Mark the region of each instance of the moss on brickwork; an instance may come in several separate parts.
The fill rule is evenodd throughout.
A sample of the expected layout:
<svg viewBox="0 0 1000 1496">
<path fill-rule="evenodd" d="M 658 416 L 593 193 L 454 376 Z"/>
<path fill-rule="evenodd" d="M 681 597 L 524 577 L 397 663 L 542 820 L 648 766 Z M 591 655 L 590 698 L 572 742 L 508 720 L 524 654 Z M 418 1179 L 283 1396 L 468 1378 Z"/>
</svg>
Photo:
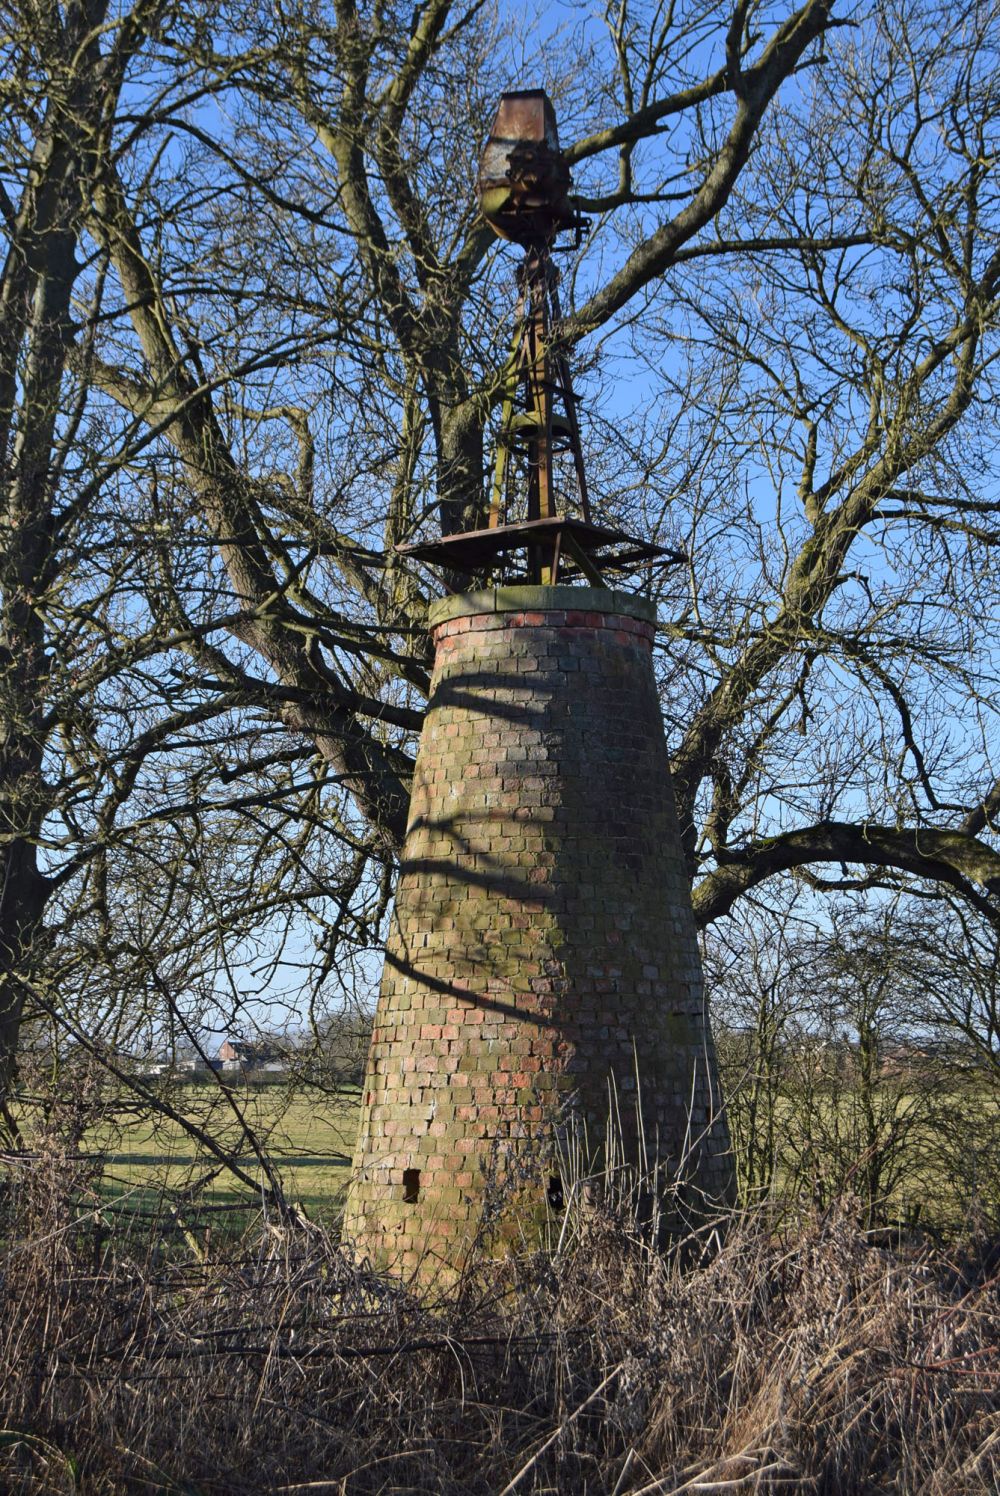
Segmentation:
<svg viewBox="0 0 1000 1496">
<path fill-rule="evenodd" d="M 665 1179 L 681 1167 L 692 1184 L 716 1199 L 730 1196 L 732 1179 L 725 1125 L 720 1119 L 694 926 L 651 663 L 653 624 L 647 604 L 615 594 L 561 587 L 512 589 L 443 600 L 434 613 L 435 665 L 363 1099 L 363 1114 L 344 1228 L 360 1249 L 406 1270 L 458 1265 L 489 1213 L 506 1198 L 504 1218 L 488 1222 L 495 1245 L 531 1237 L 546 1214 L 545 1188 L 565 1167 L 565 1149 L 585 1134 L 594 1167 L 601 1167 L 609 1109 L 615 1111 L 615 1150 L 628 1167 L 656 1159 Z M 590 604 L 618 597 L 616 610 Z"/>
</svg>

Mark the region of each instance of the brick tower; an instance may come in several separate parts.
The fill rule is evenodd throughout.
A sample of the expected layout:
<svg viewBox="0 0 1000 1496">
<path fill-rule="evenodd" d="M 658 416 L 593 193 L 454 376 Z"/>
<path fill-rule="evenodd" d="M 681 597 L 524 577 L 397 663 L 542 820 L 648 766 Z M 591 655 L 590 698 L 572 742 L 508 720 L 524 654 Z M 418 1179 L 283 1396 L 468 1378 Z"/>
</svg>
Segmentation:
<svg viewBox="0 0 1000 1496">
<path fill-rule="evenodd" d="M 409 823 L 363 1097 L 363 1112 L 344 1234 L 375 1259 L 408 1270 L 458 1265 L 492 1213 L 508 1206 L 487 1246 L 533 1239 L 546 1205 L 566 1194 L 571 1155 L 599 1176 L 609 1163 L 667 1184 L 680 1170 L 690 1204 L 726 1200 L 733 1189 L 728 1137 L 714 1085 L 714 1055 L 704 1006 L 698 950 L 652 667 L 653 609 L 641 599 L 606 589 L 522 586 L 451 597 L 435 605 L 429 620 L 437 651 L 429 707 L 418 755 Z"/>
<path fill-rule="evenodd" d="M 479 200 L 488 223 L 524 250 L 516 340 L 510 357 L 488 527 L 398 548 L 407 556 L 455 572 L 516 582 L 449 596 L 429 609 L 435 660 L 364 1091 L 360 1131 L 344 1222 L 344 1236 L 376 1261 L 425 1276 L 458 1271 L 475 1243 L 493 1251 L 537 1243 L 548 1211 L 560 1211 L 571 1193 L 604 1193 L 634 1212 L 679 1226 L 732 1198 L 733 1172 L 701 982 L 699 954 L 652 665 L 653 604 L 605 585 L 602 571 L 671 563 L 678 555 L 592 521 L 568 362 L 558 343 L 559 308 L 551 250 L 556 234 L 577 226 L 550 101 L 537 91 L 504 96 L 483 158 Z M 560 482 L 560 452 L 575 484 L 574 514 Z M 527 516 L 512 515 L 519 472 Z"/>
</svg>

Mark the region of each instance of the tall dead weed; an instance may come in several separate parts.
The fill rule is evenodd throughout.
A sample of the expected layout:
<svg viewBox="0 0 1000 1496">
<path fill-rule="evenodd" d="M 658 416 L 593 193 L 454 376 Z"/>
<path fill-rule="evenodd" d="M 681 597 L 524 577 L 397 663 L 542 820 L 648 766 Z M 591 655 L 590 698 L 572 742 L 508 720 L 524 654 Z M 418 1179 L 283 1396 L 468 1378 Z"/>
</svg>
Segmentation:
<svg viewBox="0 0 1000 1496">
<path fill-rule="evenodd" d="M 422 1295 L 356 1262 L 321 1228 L 277 1226 L 263 1216 L 237 1241 L 201 1244 L 196 1233 L 115 1223 L 77 1164 L 53 1150 L 15 1168 L 4 1200 L 0 1326 L 2 1345 L 0 1486 L 15 1494 L 187 1492 L 189 1496 L 312 1493 L 507 1496 L 562 1492 L 594 1496 L 752 1491 L 963 1496 L 1000 1489 L 1000 1295 L 995 1257 L 982 1242 L 951 1248 L 877 1240 L 861 1231 L 851 1201 L 780 1231 L 763 1215 L 734 1218 L 722 1238 L 672 1254 L 652 1253 L 636 1235 L 592 1206 L 580 1214 L 558 1252 L 473 1265 L 456 1291 Z"/>
</svg>

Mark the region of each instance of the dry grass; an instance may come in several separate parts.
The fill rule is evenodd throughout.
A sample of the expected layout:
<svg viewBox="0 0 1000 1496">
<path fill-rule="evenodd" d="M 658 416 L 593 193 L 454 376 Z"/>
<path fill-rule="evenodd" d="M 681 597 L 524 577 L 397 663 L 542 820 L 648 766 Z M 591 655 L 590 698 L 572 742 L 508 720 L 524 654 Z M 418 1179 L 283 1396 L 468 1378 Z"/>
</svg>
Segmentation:
<svg viewBox="0 0 1000 1496">
<path fill-rule="evenodd" d="M 473 1269 L 455 1294 L 431 1302 L 352 1264 L 323 1228 L 281 1228 L 261 1218 L 240 1242 L 206 1247 L 193 1236 L 173 1242 L 94 1227 L 100 1200 L 74 1162 L 52 1149 L 17 1170 L 6 1198 L 0 1311 L 3 1363 L 0 1487 L 12 1493 L 304 1493 L 438 1493 L 442 1496 L 525 1496 L 547 1492 L 616 1496 L 678 1492 L 789 1491 L 956 1496 L 997 1490 L 1000 1479 L 1000 1256 L 970 1242 L 963 1250 L 878 1244 L 857 1230 L 849 1204 L 778 1234 L 763 1215 L 733 1221 L 723 1245 L 686 1264 L 648 1252 L 625 1228 L 590 1207 L 554 1254 Z"/>
</svg>

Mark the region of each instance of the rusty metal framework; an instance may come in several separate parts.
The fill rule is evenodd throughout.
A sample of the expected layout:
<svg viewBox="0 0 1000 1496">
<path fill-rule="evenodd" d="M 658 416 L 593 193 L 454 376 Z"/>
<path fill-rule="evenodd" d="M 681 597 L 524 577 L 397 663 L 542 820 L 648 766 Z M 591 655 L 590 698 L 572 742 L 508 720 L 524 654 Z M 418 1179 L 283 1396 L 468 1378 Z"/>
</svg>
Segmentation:
<svg viewBox="0 0 1000 1496">
<path fill-rule="evenodd" d="M 482 215 L 500 237 L 523 247 L 525 257 L 518 273 L 518 302 L 515 337 L 507 368 L 487 528 L 448 536 L 438 541 L 398 547 L 402 553 L 448 569 L 487 575 L 510 564 L 511 555 L 524 552 L 525 572 L 517 580 L 546 584 L 581 575 L 594 586 L 606 586 L 601 569 L 623 570 L 642 562 L 685 559 L 679 554 L 592 521 L 577 410 L 569 363 L 556 334 L 561 315 L 553 251 L 558 234 L 584 226 L 570 199 L 571 176 L 559 147 L 554 109 L 543 90 L 504 93 L 480 164 L 478 192 Z M 555 457 L 566 457 L 575 477 L 574 513 L 559 511 Z M 526 493 L 516 493 L 518 473 L 526 473 Z"/>
</svg>

